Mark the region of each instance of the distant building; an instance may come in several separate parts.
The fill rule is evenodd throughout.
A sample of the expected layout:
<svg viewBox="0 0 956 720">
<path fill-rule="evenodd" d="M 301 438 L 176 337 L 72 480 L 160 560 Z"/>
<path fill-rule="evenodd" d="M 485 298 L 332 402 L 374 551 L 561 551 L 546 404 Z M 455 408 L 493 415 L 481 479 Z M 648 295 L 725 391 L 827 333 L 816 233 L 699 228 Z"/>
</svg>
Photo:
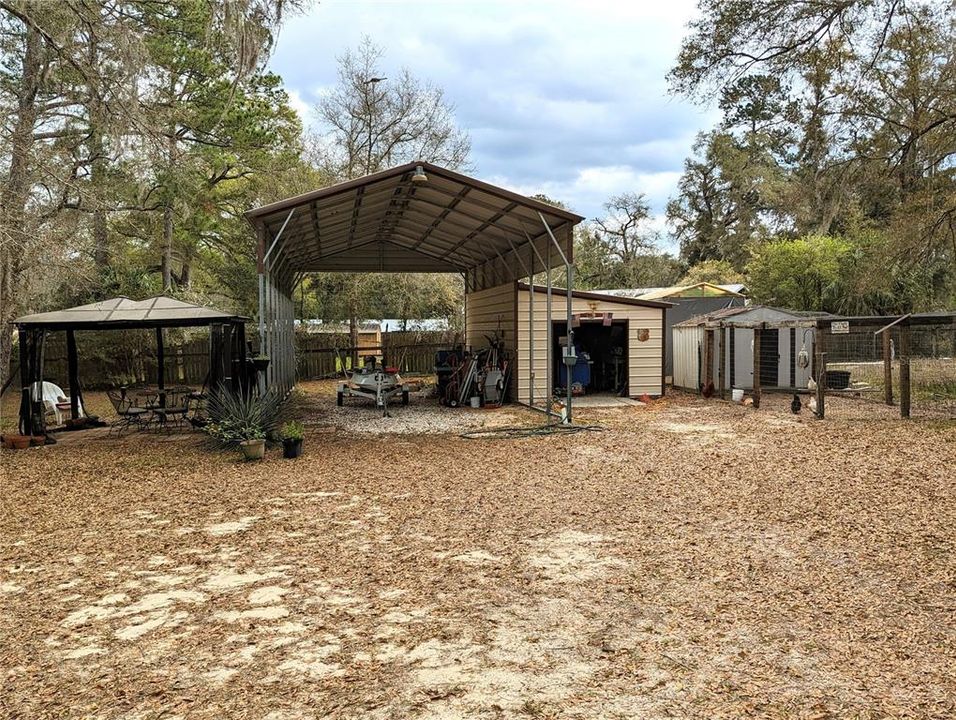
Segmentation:
<svg viewBox="0 0 956 720">
<path fill-rule="evenodd" d="M 664 372 L 668 383 L 672 382 L 674 372 L 672 327 L 676 324 L 698 315 L 702 315 L 732 307 L 746 306 L 748 289 L 741 283 L 723 285 L 701 282 L 689 285 L 649 288 L 613 289 L 593 291 L 602 294 L 645 300 L 658 300 L 673 303 L 673 307 L 667 309 L 666 314 Z"/>
</svg>

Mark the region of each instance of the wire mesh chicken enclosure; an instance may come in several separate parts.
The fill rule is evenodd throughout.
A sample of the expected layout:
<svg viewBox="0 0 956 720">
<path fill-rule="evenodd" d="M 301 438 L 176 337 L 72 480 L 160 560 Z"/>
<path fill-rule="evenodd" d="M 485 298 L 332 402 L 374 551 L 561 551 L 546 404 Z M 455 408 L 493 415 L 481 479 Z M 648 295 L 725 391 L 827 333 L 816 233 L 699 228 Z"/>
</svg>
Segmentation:
<svg viewBox="0 0 956 720">
<path fill-rule="evenodd" d="M 833 418 L 868 419 L 909 417 L 920 418 L 956 419 L 956 313 L 927 313 L 908 315 L 896 318 L 876 317 L 852 318 L 821 322 L 817 329 L 819 341 L 816 378 L 824 378 L 825 416 Z"/>
</svg>

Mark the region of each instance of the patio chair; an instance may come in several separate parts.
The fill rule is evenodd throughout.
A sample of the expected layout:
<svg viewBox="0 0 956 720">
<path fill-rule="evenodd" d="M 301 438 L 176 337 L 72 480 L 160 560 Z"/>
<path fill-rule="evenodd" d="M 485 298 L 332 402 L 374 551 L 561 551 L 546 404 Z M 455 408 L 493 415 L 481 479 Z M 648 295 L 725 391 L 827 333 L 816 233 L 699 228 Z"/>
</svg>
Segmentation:
<svg viewBox="0 0 956 720">
<path fill-rule="evenodd" d="M 122 394 L 120 390 L 114 389 L 107 390 L 107 395 L 118 417 L 111 427 L 110 434 L 115 431 L 119 433 L 130 428 L 144 429 L 147 424 L 150 410 L 134 405 L 132 396 Z"/>
<path fill-rule="evenodd" d="M 190 392 L 185 392 L 181 389 L 165 391 L 165 405 L 152 407 L 152 412 L 158 424 L 157 429 L 162 429 L 171 432 L 173 427 L 180 428 L 185 425 L 191 399 Z"/>
</svg>

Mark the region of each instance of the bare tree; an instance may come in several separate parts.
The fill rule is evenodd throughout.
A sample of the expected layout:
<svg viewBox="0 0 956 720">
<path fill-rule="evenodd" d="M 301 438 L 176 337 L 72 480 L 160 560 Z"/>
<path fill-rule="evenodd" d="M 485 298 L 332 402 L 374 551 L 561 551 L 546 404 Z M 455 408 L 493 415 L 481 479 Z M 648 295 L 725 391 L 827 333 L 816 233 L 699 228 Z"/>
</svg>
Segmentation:
<svg viewBox="0 0 956 720">
<path fill-rule="evenodd" d="M 654 248 L 656 237 L 654 233 L 646 229 L 646 222 L 650 217 L 650 208 L 643 194 L 630 192 L 614 196 L 603 204 L 606 214 L 604 218 L 597 218 L 593 220 L 596 240 L 603 245 L 608 253 L 626 265 L 631 264 L 638 256 L 646 253 Z"/>
<path fill-rule="evenodd" d="M 416 78 L 405 68 L 394 78 L 385 77 L 381 65 L 384 51 L 366 37 L 355 52 L 349 51 L 339 58 L 338 84 L 321 99 L 316 108 L 316 113 L 323 127 L 319 142 L 319 163 L 330 176 L 343 180 L 357 177 L 416 159 L 429 161 L 455 169 L 467 168 L 471 138 L 455 124 L 453 106 L 447 101 L 441 88 Z"/>
</svg>

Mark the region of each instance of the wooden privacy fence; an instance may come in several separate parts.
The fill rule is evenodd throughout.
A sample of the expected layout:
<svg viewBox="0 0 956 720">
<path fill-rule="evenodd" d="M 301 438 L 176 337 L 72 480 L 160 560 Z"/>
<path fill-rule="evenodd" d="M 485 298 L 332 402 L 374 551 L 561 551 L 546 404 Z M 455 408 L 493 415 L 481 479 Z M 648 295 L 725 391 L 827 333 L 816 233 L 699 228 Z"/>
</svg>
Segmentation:
<svg viewBox="0 0 956 720">
<path fill-rule="evenodd" d="M 77 333 L 78 374 L 82 388 L 99 389 L 122 385 L 155 383 L 157 375 L 157 357 L 153 333 L 111 331 L 105 332 Z M 165 346 L 165 366 L 167 383 L 203 385 L 209 369 L 209 340 L 207 336 L 201 336 Z M 45 345 L 43 378 L 66 388 L 69 383 L 65 333 L 55 332 L 47 334 Z"/>
<path fill-rule="evenodd" d="M 460 340 L 454 331 L 403 332 L 397 331 L 382 333 L 382 344 L 373 346 L 366 345 L 353 349 L 361 361 L 367 355 L 374 355 L 385 358 L 386 364 L 398 367 L 401 372 L 409 374 L 431 374 L 434 370 L 434 358 L 437 351 L 454 346 Z M 348 334 L 303 334 L 296 337 L 297 379 L 306 380 L 326 378 L 341 375 L 343 363 L 350 368 L 353 351 Z"/>
<path fill-rule="evenodd" d="M 447 343 L 430 343 L 405 346 L 367 347 L 358 348 L 359 366 L 363 365 L 363 358 L 368 355 L 384 356 L 387 365 L 398 367 L 401 372 L 407 374 L 432 374 L 434 370 L 436 352 L 449 347 Z M 341 376 L 343 366 L 350 369 L 351 365 L 352 348 L 311 348 L 297 351 L 297 380 L 313 380 Z"/>
<path fill-rule="evenodd" d="M 128 384 L 149 384 L 155 382 L 157 367 L 155 339 L 152 333 L 110 331 L 77 333 L 79 375 L 82 386 L 89 389 L 99 389 Z M 404 332 L 383 332 L 381 345 L 359 347 L 357 351 L 360 358 L 366 355 L 384 356 L 389 365 L 401 364 L 400 371 L 410 374 L 433 373 L 435 352 L 452 347 L 459 339 L 454 331 Z M 336 348 L 344 361 L 352 355 L 348 334 L 300 334 L 296 335 L 297 379 L 305 380 L 331 377 L 341 373 L 341 363 L 337 363 Z M 199 386 L 205 381 L 209 368 L 209 340 L 206 332 L 182 339 L 166 336 L 165 361 L 167 382 Z M 46 337 L 44 363 L 44 378 L 65 388 L 68 384 L 68 366 L 65 333 L 52 331 Z"/>
</svg>

